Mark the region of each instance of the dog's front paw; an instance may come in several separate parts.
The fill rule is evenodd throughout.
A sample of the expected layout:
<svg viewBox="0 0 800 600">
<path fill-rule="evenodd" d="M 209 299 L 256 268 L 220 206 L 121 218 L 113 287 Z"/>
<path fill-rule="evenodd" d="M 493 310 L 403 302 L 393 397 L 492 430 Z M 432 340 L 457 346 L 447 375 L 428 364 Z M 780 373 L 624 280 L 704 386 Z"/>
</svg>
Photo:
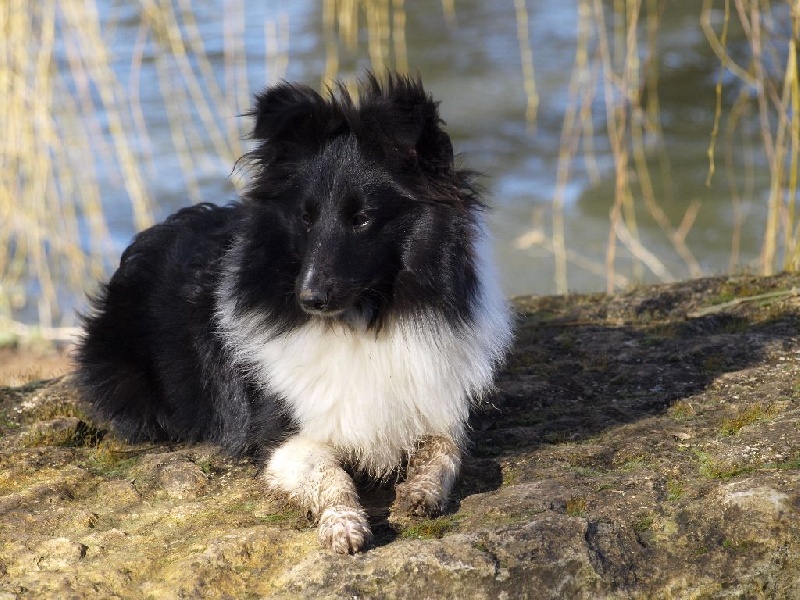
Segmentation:
<svg viewBox="0 0 800 600">
<path fill-rule="evenodd" d="M 442 512 L 443 504 L 442 492 L 440 487 L 433 485 L 424 485 L 419 482 L 407 482 L 396 485 L 396 498 L 393 507 L 392 512 L 418 517 L 424 517 L 429 518 L 437 516 Z"/>
<path fill-rule="evenodd" d="M 364 550 L 371 540 L 372 536 L 365 513 L 362 509 L 356 509 L 345 506 L 335 506 L 324 510 L 319 520 L 318 535 L 321 544 L 325 547 L 341 554 L 355 553 Z"/>
</svg>

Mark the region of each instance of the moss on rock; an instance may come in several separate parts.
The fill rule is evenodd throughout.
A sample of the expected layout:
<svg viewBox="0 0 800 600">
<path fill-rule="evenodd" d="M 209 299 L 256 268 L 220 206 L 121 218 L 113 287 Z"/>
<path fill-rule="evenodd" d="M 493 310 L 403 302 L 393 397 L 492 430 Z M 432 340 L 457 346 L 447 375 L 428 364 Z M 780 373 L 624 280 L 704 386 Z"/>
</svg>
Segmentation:
<svg viewBox="0 0 800 600">
<path fill-rule="evenodd" d="M 365 485 L 362 494 L 376 534 L 376 547 L 356 557 L 338 556 L 320 550 L 312 524 L 297 509 L 265 493 L 254 464 L 231 461 L 209 446 L 126 445 L 88 417 L 67 378 L 0 389 L 0 596 L 24 598 L 261 597 L 290 598 L 386 597 L 549 598 L 800 597 L 800 527 L 796 515 L 800 500 L 800 324 L 798 317 L 798 275 L 746 277 L 709 279 L 634 289 L 622 294 L 516 299 L 520 316 L 516 348 L 499 378 L 496 398 L 473 414 L 471 450 L 446 515 L 436 519 L 394 524 L 389 516 L 392 489 Z"/>
</svg>

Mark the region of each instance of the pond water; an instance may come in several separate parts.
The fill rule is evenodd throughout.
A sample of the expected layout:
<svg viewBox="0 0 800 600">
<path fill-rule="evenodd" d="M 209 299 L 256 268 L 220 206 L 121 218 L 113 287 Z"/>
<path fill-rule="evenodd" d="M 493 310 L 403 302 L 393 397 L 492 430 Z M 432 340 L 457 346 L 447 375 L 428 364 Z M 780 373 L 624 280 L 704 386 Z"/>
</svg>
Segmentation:
<svg viewBox="0 0 800 600">
<path fill-rule="evenodd" d="M 533 129 L 526 121 L 527 102 L 518 34 L 519 15 L 514 1 L 457 0 L 450 16 L 441 0 L 405 2 L 405 40 L 410 71 L 420 73 L 427 89 L 441 102 L 440 110 L 464 164 L 483 173 L 505 288 L 509 294 L 556 292 L 553 256 L 545 243 L 521 247 L 517 240 L 538 226 L 545 241 L 551 233 L 552 203 L 555 194 L 561 132 L 570 98 L 568 91 L 577 40 L 577 1 L 527 0 L 528 32 L 540 105 Z M 685 241 L 705 275 L 728 271 L 735 214 L 726 176 L 720 165 L 710 188 L 706 185 L 709 137 L 714 123 L 715 88 L 720 66 L 700 28 L 698 0 L 670 0 L 660 22 L 656 62 L 660 75 L 661 136 L 650 141 L 653 183 L 660 207 L 676 228 L 692 202 L 700 207 Z M 233 13 L 224 0 L 202 0 L 191 4 L 210 64 L 222 89 L 229 83 L 230 59 L 225 57 L 231 34 L 242 40 L 246 61 L 246 86 L 239 81 L 238 98 L 276 79 L 278 61 L 265 42 L 265 24 L 275 23 L 287 29 L 277 36 L 280 57 L 286 58 L 284 77 L 318 87 L 325 71 L 328 48 L 320 2 L 306 1 L 251 3 Z M 195 199 L 224 203 L 235 197 L 230 161 L 220 159 L 206 141 L 197 141 L 192 155 L 200 198 L 189 195 L 168 122 L 176 117 L 165 110 L 152 46 L 143 55 L 138 91 L 149 138 L 146 144 L 131 130 L 133 149 L 140 154 L 150 195 L 155 199 L 154 218 L 159 219 Z M 569 262 L 567 284 L 570 291 L 606 290 L 606 277 L 579 261 L 603 268 L 609 236 L 609 214 L 614 198 L 614 164 L 606 132 L 604 106 L 599 96 L 593 103 L 595 179 L 587 161 L 576 159 L 563 195 L 566 248 L 579 262 Z M 737 268 L 748 268 L 758 256 L 763 232 L 768 172 L 755 153 L 760 142 L 756 128 L 737 138 L 734 160 L 737 165 L 752 161 L 754 193 L 741 204 L 744 217 Z M 115 57 L 114 68 L 121 83 L 129 83 L 140 20 L 140 3 L 99 2 L 100 19 L 114 29 L 106 36 Z M 116 173 L 99 171 L 98 175 L 116 250 L 121 251 L 134 233 L 130 205 Z M 638 230 L 642 243 L 678 279 L 693 274 L 654 220 L 639 209 Z M 340 54 L 340 72 L 353 76 L 369 65 L 367 33 L 361 32 L 358 49 Z M 658 280 L 647 268 L 637 270 L 622 250 L 616 267 L 632 282 Z M 228 120 L 243 120 L 241 107 L 235 104 L 221 110 Z M 734 96 L 735 83 L 726 78 L 725 110 Z M 98 114 L 98 124 L 107 127 L 103 114 Z M 613 3 L 605 2 L 608 15 Z"/>
</svg>

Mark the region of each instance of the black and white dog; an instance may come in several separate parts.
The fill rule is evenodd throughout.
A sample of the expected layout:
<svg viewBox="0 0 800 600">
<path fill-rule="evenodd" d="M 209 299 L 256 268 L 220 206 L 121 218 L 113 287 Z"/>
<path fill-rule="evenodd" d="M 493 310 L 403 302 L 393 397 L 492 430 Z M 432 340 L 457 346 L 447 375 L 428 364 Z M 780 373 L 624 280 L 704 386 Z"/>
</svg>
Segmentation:
<svg viewBox="0 0 800 600">
<path fill-rule="evenodd" d="M 370 73 L 361 84 L 357 101 L 341 86 L 324 97 L 307 87 L 283 82 L 258 94 L 254 110 L 256 147 L 247 157 L 254 170 L 253 182 L 240 203 L 224 207 L 200 205 L 181 210 L 162 223 L 140 233 L 122 255 L 119 268 L 93 303 L 76 356 L 81 393 L 127 440 L 211 440 L 234 454 L 256 453 L 263 456 L 265 484 L 288 495 L 318 519 L 321 544 L 343 554 L 364 549 L 371 532 L 353 482 L 343 465 L 381 479 L 405 465 L 405 482 L 397 484 L 395 510 L 417 515 L 433 515 L 441 508 L 458 473 L 470 403 L 486 394 L 511 342 L 511 314 L 496 277 L 481 202 L 469 172 L 457 169 L 449 136 L 441 129 L 437 106 L 417 80 L 390 74 L 383 83 Z"/>
</svg>

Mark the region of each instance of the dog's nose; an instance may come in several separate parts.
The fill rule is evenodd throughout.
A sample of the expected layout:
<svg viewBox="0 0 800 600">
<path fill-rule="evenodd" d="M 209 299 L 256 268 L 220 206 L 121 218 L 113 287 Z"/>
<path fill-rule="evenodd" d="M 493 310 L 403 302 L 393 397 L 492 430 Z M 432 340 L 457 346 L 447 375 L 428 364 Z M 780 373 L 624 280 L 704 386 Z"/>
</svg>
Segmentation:
<svg viewBox="0 0 800 600">
<path fill-rule="evenodd" d="M 303 309 L 310 311 L 324 311 L 328 307 L 329 295 L 328 291 L 322 288 L 310 287 L 303 287 L 298 294 L 298 299 Z"/>
</svg>

